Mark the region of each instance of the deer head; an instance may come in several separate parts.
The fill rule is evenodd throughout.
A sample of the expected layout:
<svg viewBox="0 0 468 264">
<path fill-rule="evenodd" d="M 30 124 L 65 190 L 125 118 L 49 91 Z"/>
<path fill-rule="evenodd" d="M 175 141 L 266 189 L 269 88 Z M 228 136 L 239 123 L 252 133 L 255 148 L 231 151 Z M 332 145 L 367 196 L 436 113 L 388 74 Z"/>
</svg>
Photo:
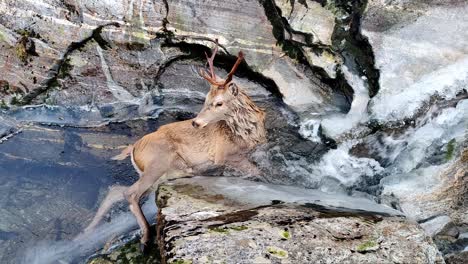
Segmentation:
<svg viewBox="0 0 468 264">
<path fill-rule="evenodd" d="M 214 71 L 213 61 L 217 51 L 218 43 L 216 39 L 216 45 L 212 52 L 211 58 L 206 53 L 210 72 L 208 73 L 205 69 L 200 69 L 200 75 L 210 83 L 211 87 L 209 92 L 206 97 L 204 105 L 201 111 L 193 121 L 192 124 L 195 128 L 203 128 L 209 124 L 224 120 L 228 117 L 233 108 L 232 105 L 237 98 L 239 91 L 238 87 L 232 80 L 235 71 L 243 59 L 243 53 L 239 52 L 237 60 L 227 76 L 224 80 L 217 77 Z"/>
</svg>

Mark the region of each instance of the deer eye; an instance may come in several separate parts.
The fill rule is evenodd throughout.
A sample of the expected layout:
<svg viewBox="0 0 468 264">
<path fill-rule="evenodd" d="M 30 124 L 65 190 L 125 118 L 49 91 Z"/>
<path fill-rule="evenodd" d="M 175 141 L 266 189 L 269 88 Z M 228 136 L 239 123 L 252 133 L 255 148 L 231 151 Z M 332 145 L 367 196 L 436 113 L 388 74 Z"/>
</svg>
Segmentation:
<svg viewBox="0 0 468 264">
<path fill-rule="evenodd" d="M 220 107 L 224 104 L 221 102 L 217 102 L 219 103 L 216 103 L 215 107 Z"/>
</svg>

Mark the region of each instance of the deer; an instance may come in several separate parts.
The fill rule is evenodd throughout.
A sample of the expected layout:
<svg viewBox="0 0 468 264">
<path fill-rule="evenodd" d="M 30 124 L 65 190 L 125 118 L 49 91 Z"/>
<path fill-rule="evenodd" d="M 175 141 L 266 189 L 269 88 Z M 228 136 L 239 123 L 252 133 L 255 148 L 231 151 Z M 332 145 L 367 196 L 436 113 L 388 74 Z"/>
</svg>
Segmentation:
<svg viewBox="0 0 468 264">
<path fill-rule="evenodd" d="M 195 118 L 188 120 L 176 122 L 162 126 L 154 132 L 147 134 L 111 159 L 118 160 L 123 160 L 130 156 L 134 168 L 139 175 L 139 179 L 131 186 L 114 185 L 110 187 L 107 194 L 90 224 L 85 229 L 84 233 L 92 231 L 110 209 L 114 203 L 124 200 L 128 201 L 130 210 L 136 218 L 141 233 L 140 250 L 145 252 L 150 238 L 150 228 L 139 204 L 140 199 L 152 190 L 156 190 L 158 185 L 164 180 L 185 176 L 196 175 L 210 166 L 228 165 L 246 172 L 259 173 L 255 165 L 248 160 L 248 155 L 256 146 L 266 142 L 265 117 L 265 111 L 257 106 L 241 87 L 233 81 L 233 75 L 244 58 L 242 51 L 238 53 L 237 60 L 225 79 L 218 78 L 214 70 L 214 59 L 218 49 L 217 39 L 210 58 L 205 52 L 210 71 L 200 68 L 199 73 L 211 86 L 201 110 Z"/>
</svg>

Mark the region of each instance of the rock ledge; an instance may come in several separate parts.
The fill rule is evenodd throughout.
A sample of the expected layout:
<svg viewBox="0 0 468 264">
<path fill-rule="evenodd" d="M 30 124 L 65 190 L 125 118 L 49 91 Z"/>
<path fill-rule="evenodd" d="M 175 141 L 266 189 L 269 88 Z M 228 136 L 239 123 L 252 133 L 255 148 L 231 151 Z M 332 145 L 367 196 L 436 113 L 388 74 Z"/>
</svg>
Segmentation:
<svg viewBox="0 0 468 264">
<path fill-rule="evenodd" d="M 400 263 L 445 263 L 432 241 L 417 224 L 395 214 L 391 209 L 375 204 L 364 205 L 373 211 L 353 208 L 352 203 L 361 202 L 359 198 L 349 198 L 345 201 L 339 196 L 333 200 L 328 194 L 323 194 L 323 199 L 317 198 L 318 191 L 297 189 L 293 187 L 268 185 L 232 178 L 195 177 L 180 179 L 161 185 L 158 191 L 157 201 L 159 209 L 157 228 L 157 238 L 161 253 L 163 263 Z M 279 200 L 267 201 L 255 198 L 258 193 L 268 197 L 275 192 Z M 304 193 L 309 191 L 313 201 L 305 199 Z M 249 191 L 249 195 L 238 191 L 242 189 Z M 334 203 L 345 206 L 329 206 Z M 256 185 L 257 191 L 251 188 Z"/>
</svg>

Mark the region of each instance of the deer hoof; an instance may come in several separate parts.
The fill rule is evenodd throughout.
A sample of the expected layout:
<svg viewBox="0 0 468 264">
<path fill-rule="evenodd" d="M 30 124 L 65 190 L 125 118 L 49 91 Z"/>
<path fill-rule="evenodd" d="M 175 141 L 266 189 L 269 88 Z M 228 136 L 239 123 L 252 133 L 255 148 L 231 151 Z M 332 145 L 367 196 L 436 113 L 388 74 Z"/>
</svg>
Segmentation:
<svg viewBox="0 0 468 264">
<path fill-rule="evenodd" d="M 142 254 L 146 255 L 148 254 L 148 250 L 149 248 L 146 243 L 140 243 L 140 247 L 139 245 L 141 253 L 144 253 Z"/>
</svg>

